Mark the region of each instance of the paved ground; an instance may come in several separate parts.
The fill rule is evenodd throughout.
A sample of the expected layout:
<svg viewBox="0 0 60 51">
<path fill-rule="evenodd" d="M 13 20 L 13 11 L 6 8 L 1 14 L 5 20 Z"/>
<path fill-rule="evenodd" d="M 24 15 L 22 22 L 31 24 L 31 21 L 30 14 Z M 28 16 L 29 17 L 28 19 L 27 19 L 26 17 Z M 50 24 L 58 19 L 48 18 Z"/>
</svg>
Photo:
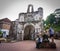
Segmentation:
<svg viewBox="0 0 60 51">
<path fill-rule="evenodd" d="M 60 51 L 60 40 L 55 40 L 57 47 L 56 49 L 36 49 L 35 46 L 35 42 L 33 41 L 22 41 L 14 43 L 1 43 L 0 46 L 0 51 Z"/>
</svg>

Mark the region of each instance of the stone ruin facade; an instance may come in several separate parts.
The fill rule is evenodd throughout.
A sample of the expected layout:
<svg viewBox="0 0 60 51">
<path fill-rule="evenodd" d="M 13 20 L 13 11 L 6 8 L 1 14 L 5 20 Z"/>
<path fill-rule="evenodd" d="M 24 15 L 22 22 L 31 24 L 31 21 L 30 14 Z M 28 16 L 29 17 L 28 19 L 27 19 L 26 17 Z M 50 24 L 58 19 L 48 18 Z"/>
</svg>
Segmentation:
<svg viewBox="0 0 60 51">
<path fill-rule="evenodd" d="M 33 7 L 34 6 L 30 4 L 29 6 L 28 4 L 28 8 L 26 13 L 19 13 L 19 17 L 16 21 L 16 28 L 17 40 L 34 40 L 37 34 L 39 34 L 43 29 L 43 18 L 42 20 L 43 16 L 43 8 L 41 7 L 39 7 L 37 11 L 34 11 Z"/>
</svg>

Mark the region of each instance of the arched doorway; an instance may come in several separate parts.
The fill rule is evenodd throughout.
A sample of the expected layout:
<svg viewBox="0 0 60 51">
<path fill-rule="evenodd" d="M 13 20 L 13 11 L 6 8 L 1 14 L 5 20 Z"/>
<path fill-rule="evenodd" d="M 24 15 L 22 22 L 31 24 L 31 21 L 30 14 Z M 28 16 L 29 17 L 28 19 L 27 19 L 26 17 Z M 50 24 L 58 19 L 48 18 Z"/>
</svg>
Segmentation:
<svg viewBox="0 0 60 51">
<path fill-rule="evenodd" d="M 33 40 L 35 36 L 35 28 L 31 25 L 27 25 L 24 30 L 24 40 Z"/>
</svg>

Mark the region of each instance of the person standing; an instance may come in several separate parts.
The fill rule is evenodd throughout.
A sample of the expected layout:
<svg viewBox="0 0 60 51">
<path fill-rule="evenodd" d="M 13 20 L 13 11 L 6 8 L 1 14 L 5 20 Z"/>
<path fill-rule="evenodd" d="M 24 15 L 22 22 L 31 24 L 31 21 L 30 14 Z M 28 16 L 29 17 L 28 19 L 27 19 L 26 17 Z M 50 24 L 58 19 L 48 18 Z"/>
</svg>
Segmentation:
<svg viewBox="0 0 60 51">
<path fill-rule="evenodd" d="M 39 44 L 38 39 L 39 39 L 39 35 L 37 35 L 36 40 L 36 48 L 39 48 Z"/>
<path fill-rule="evenodd" d="M 53 43 L 54 41 L 54 31 L 52 27 L 50 27 L 49 30 L 50 37 L 52 41 Z"/>
<path fill-rule="evenodd" d="M 37 35 L 36 40 L 36 48 L 39 48 L 41 43 L 42 43 L 42 36 L 40 35 L 41 36 Z"/>
</svg>

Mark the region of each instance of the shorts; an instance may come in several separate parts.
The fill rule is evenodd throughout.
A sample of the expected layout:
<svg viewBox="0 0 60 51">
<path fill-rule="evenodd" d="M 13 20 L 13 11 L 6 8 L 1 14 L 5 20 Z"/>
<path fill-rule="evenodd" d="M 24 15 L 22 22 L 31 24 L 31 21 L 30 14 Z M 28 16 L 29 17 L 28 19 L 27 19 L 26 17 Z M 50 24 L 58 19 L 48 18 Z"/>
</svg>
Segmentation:
<svg viewBox="0 0 60 51">
<path fill-rule="evenodd" d="M 54 35 L 50 35 L 50 39 L 52 37 L 54 37 Z"/>
</svg>

